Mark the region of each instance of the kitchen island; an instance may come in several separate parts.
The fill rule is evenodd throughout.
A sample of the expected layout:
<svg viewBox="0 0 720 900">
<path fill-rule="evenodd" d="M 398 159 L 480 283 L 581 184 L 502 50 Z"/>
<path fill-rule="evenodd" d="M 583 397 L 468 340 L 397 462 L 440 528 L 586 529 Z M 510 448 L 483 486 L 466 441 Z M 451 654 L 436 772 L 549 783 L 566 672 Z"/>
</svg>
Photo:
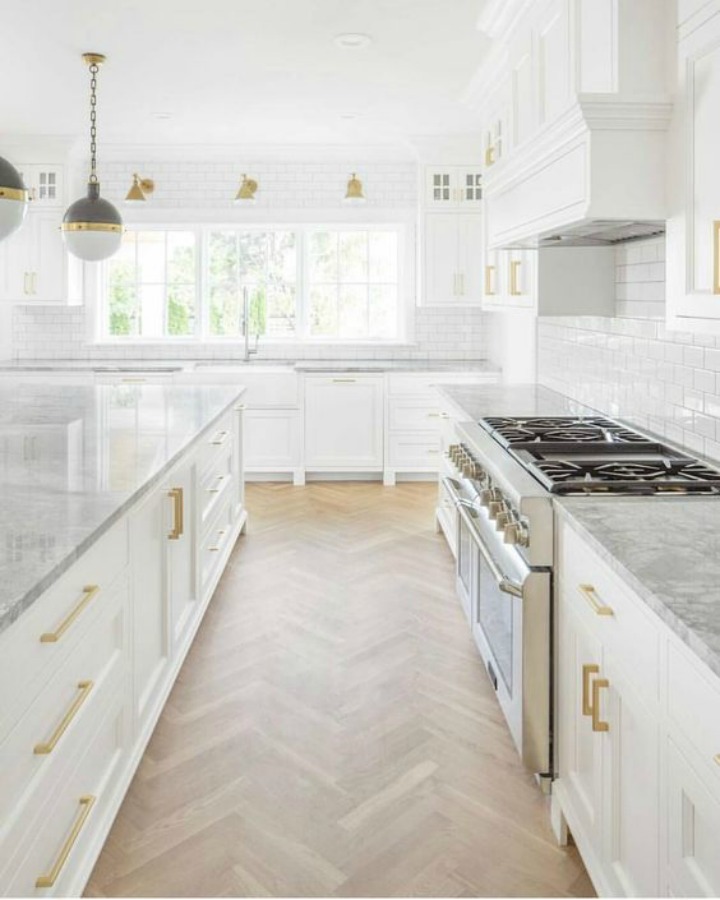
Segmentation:
<svg viewBox="0 0 720 900">
<path fill-rule="evenodd" d="M 2 448 L 0 536 L 4 549 L 0 594 L 0 893 L 19 896 L 80 894 L 246 518 L 243 499 L 241 387 L 144 384 L 65 386 L 47 383 L 0 386 L 0 444 Z"/>
</svg>

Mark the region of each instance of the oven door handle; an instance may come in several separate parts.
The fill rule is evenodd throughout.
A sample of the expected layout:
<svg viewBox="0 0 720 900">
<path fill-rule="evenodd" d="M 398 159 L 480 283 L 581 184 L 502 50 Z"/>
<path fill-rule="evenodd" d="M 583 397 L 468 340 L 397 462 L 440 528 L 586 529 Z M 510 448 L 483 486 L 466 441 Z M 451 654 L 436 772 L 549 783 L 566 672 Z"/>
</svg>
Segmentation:
<svg viewBox="0 0 720 900">
<path fill-rule="evenodd" d="M 442 479 L 443 485 L 453 500 L 460 516 L 468 528 L 493 577 L 496 581 L 500 591 L 519 598 L 523 597 L 523 587 L 507 577 L 502 571 L 487 547 L 467 508 L 473 508 L 472 504 L 462 498 L 457 491 L 456 482 L 446 477 Z"/>
</svg>

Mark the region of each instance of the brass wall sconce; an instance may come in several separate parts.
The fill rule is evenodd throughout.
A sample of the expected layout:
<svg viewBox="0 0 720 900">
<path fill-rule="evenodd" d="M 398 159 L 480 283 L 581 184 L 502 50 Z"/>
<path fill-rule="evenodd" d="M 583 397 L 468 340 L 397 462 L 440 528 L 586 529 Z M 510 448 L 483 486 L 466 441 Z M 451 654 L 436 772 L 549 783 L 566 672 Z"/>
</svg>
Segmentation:
<svg viewBox="0 0 720 900">
<path fill-rule="evenodd" d="M 352 173 L 351 177 L 347 184 L 347 188 L 344 200 L 345 203 L 351 205 L 357 205 L 365 203 L 366 199 L 364 195 L 362 182 L 357 178 L 356 173 Z"/>
<path fill-rule="evenodd" d="M 258 189 L 258 182 L 243 173 L 241 183 L 235 198 L 235 203 L 254 203 L 256 200 L 255 194 Z"/>
<path fill-rule="evenodd" d="M 154 180 L 142 178 L 135 172 L 133 175 L 133 183 L 125 199 L 126 202 L 143 202 L 147 200 L 147 195 L 153 194 L 155 187 Z"/>
</svg>

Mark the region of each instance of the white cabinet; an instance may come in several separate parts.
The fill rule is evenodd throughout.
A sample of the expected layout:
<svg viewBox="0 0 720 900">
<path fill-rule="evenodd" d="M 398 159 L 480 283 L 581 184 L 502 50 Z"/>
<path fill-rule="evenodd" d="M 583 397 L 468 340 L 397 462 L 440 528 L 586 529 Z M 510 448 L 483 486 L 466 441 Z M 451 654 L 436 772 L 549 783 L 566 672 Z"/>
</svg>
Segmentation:
<svg viewBox="0 0 720 900">
<path fill-rule="evenodd" d="M 703 665 L 568 525 L 561 525 L 558 566 L 558 657 L 557 680 L 558 778 L 553 787 L 553 808 L 565 818 L 600 896 L 716 896 L 720 890 L 720 859 L 717 836 L 720 830 L 720 680 Z"/>
<path fill-rule="evenodd" d="M 441 210 L 454 209 L 471 209 L 480 205 L 482 198 L 482 171 L 480 167 L 448 165 L 439 165 L 425 167 L 425 206 L 429 209 Z"/>
<path fill-rule="evenodd" d="M 298 410 L 272 409 L 261 409 L 248 409 L 245 415 L 245 437 L 244 442 L 245 462 L 247 469 L 254 473 L 291 471 L 299 467 L 301 457 L 299 415 Z"/>
<path fill-rule="evenodd" d="M 720 104 L 720 2 L 714 0 L 703 7 L 704 19 L 679 42 L 679 90 L 673 125 L 674 158 L 671 165 L 672 213 L 667 226 L 668 323 L 674 328 L 720 331 L 720 171 L 717 164 L 717 110 Z"/>
<path fill-rule="evenodd" d="M 476 214 L 426 213 L 424 221 L 423 248 L 424 256 L 424 284 L 423 301 L 425 305 L 451 305 L 478 304 L 482 302 L 483 255 L 483 230 L 482 215 Z"/>
<path fill-rule="evenodd" d="M 305 391 L 305 466 L 306 470 L 347 471 L 378 470 L 383 468 L 383 421 L 384 377 L 380 375 L 355 375 L 340 373 L 326 376 L 306 376 Z"/>
<path fill-rule="evenodd" d="M 33 207 L 62 207 L 64 202 L 65 174 L 65 167 L 60 164 L 49 163 L 45 164 L 32 163 L 26 164 L 20 163 L 17 167 L 21 174 L 30 198 L 30 202 Z"/>
</svg>

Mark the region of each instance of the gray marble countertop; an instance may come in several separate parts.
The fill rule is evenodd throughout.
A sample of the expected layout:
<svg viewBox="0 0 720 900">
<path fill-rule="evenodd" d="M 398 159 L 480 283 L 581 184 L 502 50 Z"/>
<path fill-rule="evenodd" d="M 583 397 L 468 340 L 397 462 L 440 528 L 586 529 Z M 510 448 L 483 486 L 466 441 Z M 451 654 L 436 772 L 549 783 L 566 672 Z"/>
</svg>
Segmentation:
<svg viewBox="0 0 720 900">
<path fill-rule="evenodd" d="M 494 383 L 477 385 L 438 385 L 440 393 L 462 411 L 469 421 L 475 421 L 488 416 L 544 416 L 579 415 L 598 415 L 598 411 L 586 406 L 550 389 L 534 384 L 510 385 Z"/>
<path fill-rule="evenodd" d="M 135 502 L 160 481 L 186 449 L 213 426 L 245 390 L 234 386 L 175 386 L 162 384 L 83 386 L 0 384 L 0 594 L 0 633 L 26 609 Z"/>
<path fill-rule="evenodd" d="M 15 373 L 43 373 L 55 371 L 78 372 L 136 372 L 166 374 L 181 371 L 210 371 L 216 369 L 260 370 L 267 367 L 285 367 L 299 371 L 318 372 L 348 372 L 423 371 L 434 372 L 451 371 L 500 373 L 500 368 L 486 360 L 459 360 L 339 359 L 318 360 L 306 359 L 295 360 L 267 358 L 246 362 L 240 359 L 212 360 L 91 360 L 0 360 L 0 372 Z"/>
<path fill-rule="evenodd" d="M 720 677 L 720 497 L 695 498 L 661 497 L 621 497 L 603 498 L 582 497 L 557 499 L 555 504 L 558 514 L 588 542 L 629 587 L 633 589 L 647 605 Z"/>
</svg>

